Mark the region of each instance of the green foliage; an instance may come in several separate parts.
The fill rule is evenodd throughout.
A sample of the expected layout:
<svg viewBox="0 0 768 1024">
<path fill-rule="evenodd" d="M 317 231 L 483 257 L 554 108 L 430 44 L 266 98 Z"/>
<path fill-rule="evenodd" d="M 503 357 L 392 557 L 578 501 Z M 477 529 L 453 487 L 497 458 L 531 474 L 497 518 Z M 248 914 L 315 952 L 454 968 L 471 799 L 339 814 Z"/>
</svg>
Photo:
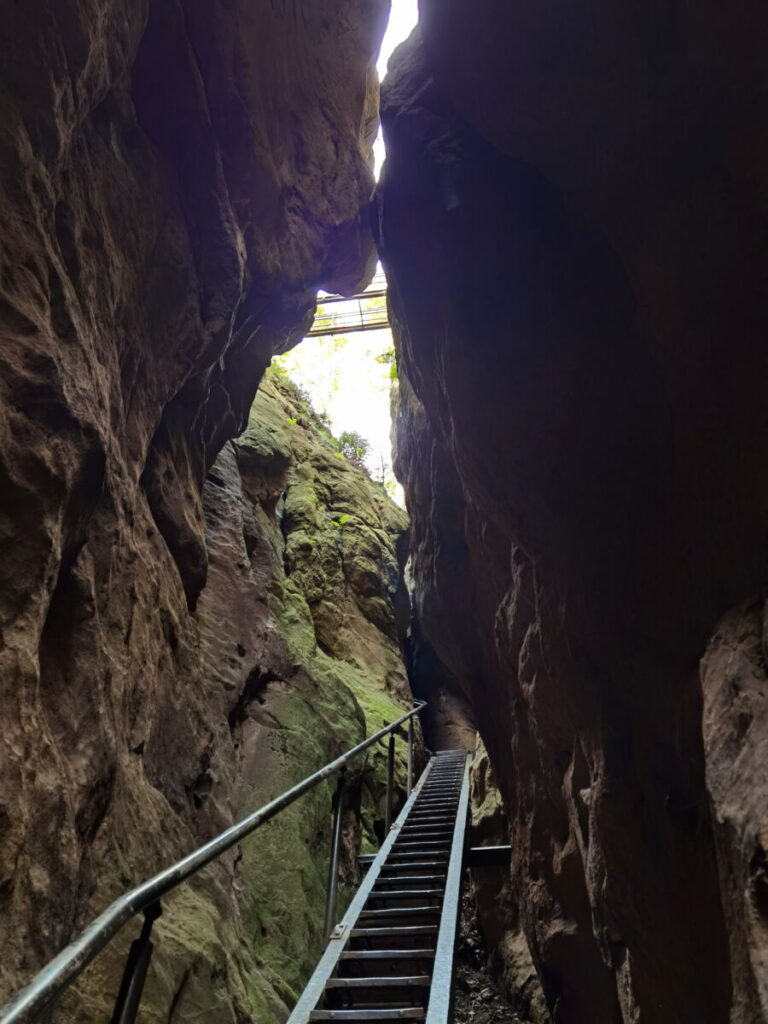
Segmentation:
<svg viewBox="0 0 768 1024">
<path fill-rule="evenodd" d="M 353 465 L 362 470 L 367 470 L 365 462 L 366 456 L 370 450 L 370 442 L 356 431 L 345 431 L 340 434 L 338 440 L 344 457 Z"/>
<path fill-rule="evenodd" d="M 277 360 L 285 357 L 276 357 L 269 366 L 265 375 L 265 379 L 272 379 L 280 386 L 288 399 L 297 407 L 300 417 L 287 417 L 288 423 L 292 425 L 308 426 L 307 421 L 317 427 L 324 438 L 332 447 L 338 448 L 338 444 L 330 432 L 331 426 L 330 417 L 326 411 L 317 412 L 313 405 L 310 393 L 306 388 L 294 382 L 290 377 L 285 363 Z"/>
<path fill-rule="evenodd" d="M 390 381 L 398 379 L 397 364 L 394 348 L 389 348 L 384 352 L 374 357 L 374 361 L 380 365 L 389 366 L 389 376 Z"/>
</svg>

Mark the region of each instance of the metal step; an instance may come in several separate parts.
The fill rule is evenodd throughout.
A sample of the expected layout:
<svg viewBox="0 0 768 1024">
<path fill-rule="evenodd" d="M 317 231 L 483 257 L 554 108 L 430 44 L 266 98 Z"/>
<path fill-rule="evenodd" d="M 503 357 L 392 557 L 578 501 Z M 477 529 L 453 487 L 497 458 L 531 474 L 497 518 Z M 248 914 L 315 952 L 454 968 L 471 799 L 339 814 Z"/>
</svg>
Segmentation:
<svg viewBox="0 0 768 1024">
<path fill-rule="evenodd" d="M 425 853 L 434 848 L 441 848 L 451 844 L 451 836 L 428 839 L 417 836 L 402 835 L 397 837 L 394 846 L 400 850 L 405 848 L 412 849 L 422 849 Z"/>
<path fill-rule="evenodd" d="M 390 960 L 433 959 L 436 951 L 432 948 L 415 948 L 413 949 L 386 949 L 364 950 L 350 950 L 343 952 L 340 956 L 340 960 L 345 962 Z"/>
<path fill-rule="evenodd" d="M 337 1021 L 372 1022 L 399 1021 L 406 1023 L 412 1021 L 424 1021 L 426 1014 L 424 1007 L 408 1007 L 410 1008 L 347 1010 L 315 1010 L 310 1013 L 309 1021 Z"/>
<path fill-rule="evenodd" d="M 358 920 L 362 921 L 381 920 L 385 920 L 392 918 L 419 916 L 432 916 L 440 914 L 440 908 L 435 906 L 423 905 L 422 906 L 397 908 L 385 908 L 365 910 L 360 914 Z"/>
<path fill-rule="evenodd" d="M 382 976 L 355 978 L 330 978 L 326 984 L 326 989 L 382 988 L 405 987 L 424 987 L 429 985 L 430 979 L 429 975 L 417 975 L 413 976 Z"/>
<path fill-rule="evenodd" d="M 443 824 L 452 826 L 455 816 L 455 810 L 448 811 L 425 809 L 422 811 L 414 811 L 406 824 L 401 827 L 406 828 L 410 828 L 418 826 L 422 827 L 430 822 L 424 822 L 423 819 L 428 818 L 435 819 Z"/>
<path fill-rule="evenodd" d="M 411 883 L 418 884 L 426 882 L 436 882 L 444 880 L 444 874 L 414 874 L 410 875 L 400 875 L 393 877 L 389 877 L 380 878 L 376 884 L 375 889 L 382 885 L 391 885 L 407 883 Z"/>
<path fill-rule="evenodd" d="M 425 854 L 442 851 L 450 848 L 450 839 L 443 841 L 430 841 L 429 843 L 416 841 L 400 840 L 395 843 L 394 848 L 395 852 L 416 851 L 421 851 Z"/>
<path fill-rule="evenodd" d="M 390 856 L 389 862 L 382 867 L 380 878 L 387 878 L 398 877 L 395 871 L 411 871 L 428 867 L 433 869 L 441 867 L 444 872 L 445 864 L 445 857 L 438 860 L 433 859 L 429 860 L 415 860 L 413 859 L 401 862 L 393 861 Z"/>
<path fill-rule="evenodd" d="M 448 854 L 445 852 L 436 853 L 416 850 L 415 852 L 411 851 L 395 852 L 391 853 L 389 859 L 389 864 L 393 865 L 398 864 L 402 864 L 425 863 L 420 859 L 426 857 L 430 857 L 430 863 L 434 863 L 440 860 L 447 861 Z"/>
<path fill-rule="evenodd" d="M 428 889 L 419 889 L 375 890 L 371 894 L 369 899 L 385 900 L 400 899 L 429 898 L 436 898 L 444 893 L 444 888 L 430 888 Z"/>
<path fill-rule="evenodd" d="M 413 926 L 393 926 L 353 928 L 350 933 L 350 938 L 403 938 L 427 935 L 437 935 L 438 925 L 415 925 Z"/>
<path fill-rule="evenodd" d="M 450 838 L 455 834 L 453 828 L 445 828 L 441 825 L 437 826 L 431 824 L 428 829 L 418 828 L 400 828 L 400 839 L 421 840 L 425 842 L 435 839 L 445 839 L 446 836 Z"/>
<path fill-rule="evenodd" d="M 436 837 L 442 838 L 446 835 L 453 836 L 453 829 L 446 827 L 435 828 L 434 826 L 425 827 L 417 826 L 404 826 L 400 831 L 400 835 L 412 838 L 428 839 Z"/>
<path fill-rule="evenodd" d="M 439 813 L 431 811 L 423 811 L 425 812 L 415 813 L 409 820 L 409 826 L 418 826 L 422 827 L 429 826 L 440 826 L 452 822 L 452 814 Z"/>
</svg>

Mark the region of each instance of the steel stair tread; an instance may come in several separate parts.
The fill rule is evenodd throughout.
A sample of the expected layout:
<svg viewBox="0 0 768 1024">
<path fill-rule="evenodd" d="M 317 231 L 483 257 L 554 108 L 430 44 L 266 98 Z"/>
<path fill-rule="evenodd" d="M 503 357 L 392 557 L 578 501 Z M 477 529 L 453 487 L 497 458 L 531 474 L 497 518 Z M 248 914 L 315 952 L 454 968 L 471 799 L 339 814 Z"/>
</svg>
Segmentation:
<svg viewBox="0 0 768 1024">
<path fill-rule="evenodd" d="M 430 853 L 434 853 L 441 852 L 450 848 L 450 840 L 446 840 L 439 842 L 432 841 L 428 843 L 424 843 L 407 841 L 399 841 L 394 844 L 393 851 L 399 853 L 406 851 Z"/>
<path fill-rule="evenodd" d="M 440 895 L 444 892 L 444 887 L 434 887 L 430 888 L 414 889 L 373 890 L 370 895 L 376 899 L 387 898 L 412 898 L 424 896 L 431 896 Z"/>
<path fill-rule="evenodd" d="M 440 856 L 443 860 L 447 860 L 447 852 L 443 853 L 435 853 L 433 849 L 428 853 L 425 851 L 412 850 L 402 853 L 390 853 L 388 861 L 390 865 L 397 863 L 406 863 L 415 860 L 421 864 L 420 857 L 431 857 L 434 864 L 434 858 Z"/>
<path fill-rule="evenodd" d="M 438 868 L 444 866 L 444 859 L 437 860 L 435 859 L 427 859 L 423 860 L 412 861 L 401 863 L 392 863 L 391 860 L 386 862 L 382 867 L 382 871 L 386 871 L 391 872 L 396 871 L 409 870 L 416 867 L 423 868 L 421 867 Z"/>
<path fill-rule="evenodd" d="M 341 1021 L 370 1022 L 396 1021 L 425 1020 L 426 1012 L 423 1007 L 408 1007 L 410 1008 L 377 1009 L 325 1010 L 311 1010 L 309 1017 L 309 1021 Z"/>
<path fill-rule="evenodd" d="M 427 934 L 437 934 L 438 930 L 438 925 L 406 925 L 396 926 L 386 926 L 378 928 L 352 928 L 350 931 L 350 938 L 367 938 L 390 937 L 398 936 L 405 937 Z"/>
<path fill-rule="evenodd" d="M 326 983 L 326 989 L 338 990 L 343 989 L 378 988 L 428 987 L 431 979 L 429 975 L 420 974 L 407 976 L 385 976 L 342 978 L 330 978 Z"/>
<path fill-rule="evenodd" d="M 419 883 L 444 881 L 445 874 L 417 874 L 415 875 L 403 875 L 403 876 L 379 878 L 374 889 L 383 884 Z"/>
<path fill-rule="evenodd" d="M 433 830 L 423 832 L 414 829 L 404 828 L 400 832 L 401 837 L 406 835 L 410 838 L 419 838 L 427 840 L 431 838 L 442 837 L 453 834 L 453 830 L 444 829 L 435 831 Z"/>
<path fill-rule="evenodd" d="M 393 917 L 439 915 L 441 912 L 439 907 L 433 906 L 421 906 L 419 907 L 387 908 L 368 910 L 363 910 L 359 916 L 358 920 Z"/>
<path fill-rule="evenodd" d="M 435 957 L 435 950 L 428 948 L 415 949 L 386 949 L 364 950 L 346 950 L 340 954 L 340 960 L 347 962 L 374 960 L 431 959 Z"/>
</svg>

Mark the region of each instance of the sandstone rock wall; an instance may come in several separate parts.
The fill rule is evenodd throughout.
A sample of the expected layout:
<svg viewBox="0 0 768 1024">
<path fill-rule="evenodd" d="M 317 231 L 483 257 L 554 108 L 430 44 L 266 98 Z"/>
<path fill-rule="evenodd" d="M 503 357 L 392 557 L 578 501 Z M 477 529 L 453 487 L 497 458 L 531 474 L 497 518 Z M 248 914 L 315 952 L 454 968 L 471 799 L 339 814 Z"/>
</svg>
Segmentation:
<svg viewBox="0 0 768 1024">
<path fill-rule="evenodd" d="M 704 669 L 705 730 L 698 662 L 720 615 L 758 593 L 765 580 L 766 490 L 763 468 L 768 454 L 764 284 L 768 234 L 764 189 L 766 152 L 761 132 L 768 82 L 754 40 L 765 33 L 765 11 L 755 2 L 737 8 L 513 4 L 482 12 L 462 0 L 422 0 L 421 31 L 394 57 L 382 96 L 388 159 L 379 193 L 378 230 L 390 287 L 402 395 L 399 464 L 412 517 L 415 600 L 423 636 L 472 707 L 502 792 L 514 854 L 511 876 L 522 922 L 553 1018 L 565 1022 L 765 1021 L 765 998 L 757 978 L 764 954 L 765 783 L 759 766 L 764 679 L 757 607 L 719 630 Z M 728 682 L 730 651 L 738 679 Z"/>
<path fill-rule="evenodd" d="M 521 926 L 517 900 L 507 865 L 483 865 L 471 871 L 470 895 L 486 949 L 490 952 L 489 970 L 497 978 L 510 1005 L 530 1024 L 548 1024 L 550 1017 L 526 939 Z M 482 741 L 478 740 L 471 768 L 471 823 L 470 842 L 472 846 L 493 846 L 507 844 L 509 831 L 503 804 L 488 755 Z"/>
<path fill-rule="evenodd" d="M 246 432 L 223 448 L 205 481 L 204 496 L 208 577 L 195 612 L 200 638 L 194 659 L 177 646 L 164 683 L 166 705 L 136 708 L 134 770 L 146 789 L 145 803 L 138 804 L 124 782 L 111 796 L 88 849 L 95 880 L 82 909 L 82 922 L 126 887 L 240 818 L 400 714 L 410 698 L 400 644 L 409 609 L 403 581 L 405 516 L 378 485 L 340 457 L 339 447 L 298 390 L 275 371 L 268 371 L 251 411 Z M 141 1012 L 149 1020 L 179 1020 L 282 1020 L 319 955 L 326 882 L 332 784 L 325 783 L 168 899 L 157 927 L 157 948 Z M 383 830 L 386 760 L 384 746 L 354 765 L 350 773 L 342 873 L 348 885 L 341 904 L 359 877 L 355 854 L 375 847 Z M 75 992 L 64 997 L 53 1019 L 85 1022 L 104 1016 L 118 982 L 131 928 L 99 957 Z M 399 744 L 398 779 L 405 779 L 404 744 Z M 164 618 L 172 651 L 174 624 Z M 59 865 L 46 866 L 53 879 Z"/>
<path fill-rule="evenodd" d="M 244 427 L 259 380 L 272 355 L 301 338 L 319 288 L 352 290 L 367 274 L 371 253 L 366 207 L 371 186 L 370 145 L 377 118 L 374 61 L 389 4 L 381 2 L 64 1 L 3 5 L 0 74 L 0 337 L 0 649 L 3 718 L 0 783 L 0 992 L 7 997 L 70 939 L 116 893 L 178 857 L 263 798 L 362 735 L 363 722 L 351 687 L 369 677 L 393 695 L 403 688 L 389 596 L 393 560 L 358 530 L 345 533 L 360 578 L 348 581 L 338 569 L 332 585 L 352 595 L 338 604 L 365 633 L 365 663 L 352 665 L 350 638 L 327 644 L 329 612 L 308 612 L 312 555 L 296 546 L 283 566 L 283 535 L 248 489 L 258 475 L 237 469 L 249 446 L 221 448 Z M 308 907 L 316 909 L 320 883 L 317 853 L 329 795 L 324 793 L 278 842 L 252 858 L 237 855 L 180 897 L 181 912 L 163 918 L 153 1012 L 175 1019 L 267 1020 L 281 1011 L 307 957 L 304 940 L 258 897 L 283 842 L 300 855 L 287 893 L 308 893 Z M 67 1021 L 104 1016 L 100 992 L 114 987 L 116 961 L 98 961 L 81 997 L 62 1011 Z M 298 468 L 292 443 L 266 456 L 275 488 Z M 371 510 L 379 545 L 403 526 Z M 384 695 L 375 715 L 388 714 L 393 704 Z M 348 555 L 326 544 L 321 557 Z"/>
</svg>

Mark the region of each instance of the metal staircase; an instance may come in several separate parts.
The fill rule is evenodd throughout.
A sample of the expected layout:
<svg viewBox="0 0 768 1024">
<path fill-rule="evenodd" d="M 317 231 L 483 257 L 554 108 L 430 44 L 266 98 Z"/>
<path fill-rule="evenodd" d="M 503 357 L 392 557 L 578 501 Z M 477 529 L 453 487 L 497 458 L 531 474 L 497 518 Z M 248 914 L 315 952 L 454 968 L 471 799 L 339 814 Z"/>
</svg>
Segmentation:
<svg viewBox="0 0 768 1024">
<path fill-rule="evenodd" d="M 459 915 L 461 878 L 469 800 L 469 751 L 439 751 L 430 762 L 378 853 L 341 923 L 334 928 L 325 952 L 287 1024 L 306 1024 L 316 1021 L 386 1022 L 445 1024 L 450 1018 L 454 950 Z"/>
<path fill-rule="evenodd" d="M 326 933 L 330 932 L 334 921 L 338 882 L 338 862 L 342 828 L 346 772 L 350 763 L 383 740 L 387 741 L 386 829 L 391 823 L 394 789 L 395 743 L 403 728 L 407 728 L 407 777 L 408 807 L 419 787 L 412 792 L 414 757 L 414 720 L 426 703 L 416 700 L 414 708 L 341 755 L 177 862 L 136 887 L 122 894 L 6 1004 L 0 1007 L 0 1024 L 24 1024 L 38 1020 L 128 922 L 143 914 L 144 920 L 140 934 L 131 945 L 110 1024 L 134 1024 L 138 1016 L 144 983 L 154 948 L 151 936 L 153 925 L 162 912 L 162 900 L 185 881 L 251 834 L 324 781 L 336 778 L 337 782 L 333 805 L 333 831 L 326 910 Z"/>
<path fill-rule="evenodd" d="M 142 930 L 131 946 L 110 1024 L 135 1024 L 153 951 L 152 926 L 162 912 L 161 900 L 197 872 L 324 781 L 336 777 L 326 913 L 327 948 L 289 1020 L 289 1024 L 308 1024 L 315 1021 L 347 1021 L 446 1024 L 450 1021 L 454 954 L 459 916 L 462 867 L 480 852 L 488 862 L 508 853 L 509 847 L 464 852 L 469 802 L 469 751 L 442 751 L 433 756 L 413 788 L 414 720 L 425 704 L 420 702 L 411 710 L 171 866 L 116 899 L 8 1003 L 0 1008 L 0 1024 L 24 1024 L 41 1019 L 53 1004 L 126 923 L 143 914 Z M 347 765 L 383 739 L 387 741 L 386 837 L 341 922 L 334 927 Z M 391 825 L 394 788 L 395 741 L 407 726 L 407 801 L 397 820 Z"/>
</svg>

